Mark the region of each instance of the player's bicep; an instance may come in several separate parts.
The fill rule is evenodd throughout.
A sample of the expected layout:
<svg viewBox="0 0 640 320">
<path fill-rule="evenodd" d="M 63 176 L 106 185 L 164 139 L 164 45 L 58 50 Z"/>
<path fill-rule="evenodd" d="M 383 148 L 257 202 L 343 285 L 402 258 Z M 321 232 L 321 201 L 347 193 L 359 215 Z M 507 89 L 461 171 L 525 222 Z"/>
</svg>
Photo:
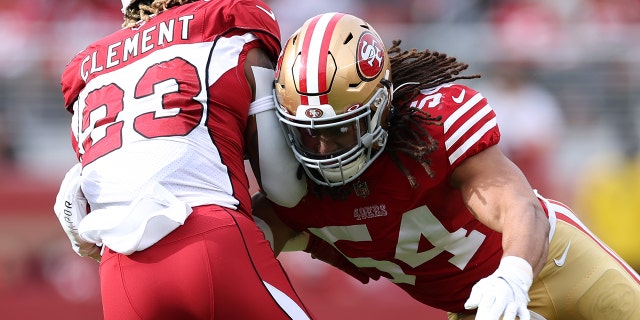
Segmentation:
<svg viewBox="0 0 640 320">
<path fill-rule="evenodd" d="M 267 95 L 271 95 L 273 83 L 273 77 L 263 77 L 259 74 L 255 73 L 265 72 L 265 70 L 273 72 L 275 67 L 273 62 L 263 50 L 259 48 L 253 48 L 248 51 L 244 66 L 245 75 L 252 90 L 252 102 Z"/>
<path fill-rule="evenodd" d="M 275 76 L 275 70 L 266 67 L 271 63 L 265 53 L 258 49 L 251 49 L 248 54 L 245 67 L 249 81 L 254 83 L 253 89 L 255 100 L 251 103 L 249 111 L 249 120 L 246 141 L 247 154 L 258 183 L 269 199 L 280 206 L 291 207 L 295 206 L 306 193 L 306 181 L 303 177 L 298 175 L 299 162 L 295 158 L 283 132 L 276 114 L 275 103 L 273 96 L 273 83 Z"/>
<path fill-rule="evenodd" d="M 514 209 L 513 205 L 523 199 L 535 199 L 532 189 L 521 170 L 503 154 L 499 147 L 494 145 L 464 160 L 453 172 L 451 178 L 451 184 L 460 190 L 464 201 L 476 218 L 494 230 L 501 231 L 505 212 Z"/>
<path fill-rule="evenodd" d="M 258 48 L 253 48 L 248 51 L 244 66 L 244 70 L 246 78 L 252 91 L 252 104 L 250 107 L 248 121 L 245 129 L 246 155 L 251 165 L 254 174 L 260 187 L 262 186 L 259 163 L 259 150 L 256 114 L 264 110 L 256 110 L 256 108 L 274 108 L 270 103 L 256 103 L 256 101 L 261 99 L 265 100 L 272 95 L 272 92 L 274 68 L 273 63 L 262 49 Z"/>
</svg>

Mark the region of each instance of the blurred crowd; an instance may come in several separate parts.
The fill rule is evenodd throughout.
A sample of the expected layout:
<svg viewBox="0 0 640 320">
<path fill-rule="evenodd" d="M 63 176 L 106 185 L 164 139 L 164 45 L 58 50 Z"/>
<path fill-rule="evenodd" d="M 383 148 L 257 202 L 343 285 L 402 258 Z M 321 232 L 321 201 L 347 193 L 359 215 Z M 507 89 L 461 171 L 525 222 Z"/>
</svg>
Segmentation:
<svg viewBox="0 0 640 320">
<path fill-rule="evenodd" d="M 496 112 L 503 134 L 502 147 L 527 174 L 534 188 L 571 205 L 594 232 L 640 271 L 640 239 L 634 227 L 640 225 L 640 41 L 640 0 L 322 0 L 266 0 L 280 21 L 283 41 L 309 17 L 326 11 L 342 11 L 362 17 L 372 24 L 388 45 L 395 39 L 402 39 L 403 48 L 427 48 L 454 56 L 470 65 L 470 72 L 482 74 L 482 78 L 466 83 L 482 92 Z M 31 1 L 0 0 L 0 19 L 6 23 L 0 30 L 0 158 L 0 232 L 14 214 L 7 209 L 19 171 L 30 177 L 29 189 L 57 183 L 75 160 L 69 141 L 69 116 L 63 108 L 59 82 L 62 69 L 72 56 L 91 42 L 119 28 L 122 22 L 119 1 L 91 0 Z M 4 290 L 12 290 L 37 278 L 55 288 L 77 288 L 76 296 L 92 297 L 76 287 L 83 281 L 73 277 L 61 278 L 60 268 L 82 268 L 67 254 L 62 260 L 44 252 L 61 252 L 39 233 L 43 244 L 28 246 L 31 255 L 20 253 L 20 241 L 8 242 L 6 234 L 0 238 L 0 297 Z M 43 216 L 52 217 L 53 198 L 32 199 L 42 204 Z M 47 219 L 52 233 L 64 237 L 53 219 Z M 96 267 L 87 264 L 88 274 Z M 24 272 L 17 272 L 16 268 L 29 268 Z"/>
</svg>

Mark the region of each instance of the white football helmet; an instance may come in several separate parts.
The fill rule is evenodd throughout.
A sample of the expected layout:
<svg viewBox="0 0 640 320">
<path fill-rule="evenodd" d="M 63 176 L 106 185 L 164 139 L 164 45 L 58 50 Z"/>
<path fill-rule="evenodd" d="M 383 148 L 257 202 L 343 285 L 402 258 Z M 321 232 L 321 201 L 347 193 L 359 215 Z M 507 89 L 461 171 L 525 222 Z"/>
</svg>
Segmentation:
<svg viewBox="0 0 640 320">
<path fill-rule="evenodd" d="M 127 7 L 134 1 L 136 0 L 121 0 L 122 6 L 122 10 L 121 8 L 122 13 L 125 13 Z"/>
<path fill-rule="evenodd" d="M 387 138 L 386 125 L 392 93 L 389 57 L 380 36 L 368 23 L 352 15 L 334 12 L 318 15 L 308 20 L 287 41 L 279 59 L 276 74 L 275 92 L 280 120 L 283 124 L 296 158 L 301 162 L 308 176 L 318 184 L 330 186 L 343 185 L 357 178 L 384 149 Z"/>
</svg>

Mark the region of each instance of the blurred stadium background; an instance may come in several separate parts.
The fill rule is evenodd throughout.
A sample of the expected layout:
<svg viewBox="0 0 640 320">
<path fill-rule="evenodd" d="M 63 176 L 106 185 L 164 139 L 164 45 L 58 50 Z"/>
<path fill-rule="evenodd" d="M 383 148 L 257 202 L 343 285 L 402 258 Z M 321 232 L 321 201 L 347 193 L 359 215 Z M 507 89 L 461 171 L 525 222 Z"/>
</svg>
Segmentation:
<svg viewBox="0 0 640 320">
<path fill-rule="evenodd" d="M 583 220 L 637 269 L 640 265 L 640 237 L 633 227 L 640 225 L 640 164 L 639 156 L 640 90 L 640 0 L 357 0 L 268 0 L 281 23 L 284 41 L 305 19 L 322 12 L 340 11 L 359 15 L 374 25 L 389 47 L 392 40 L 403 39 L 403 48 L 426 48 L 448 54 L 470 64 L 470 72 L 482 74 L 483 78 L 465 83 L 480 90 L 496 110 L 505 135 L 503 147 L 528 175 L 532 184 L 544 194 L 572 205 Z M 61 71 L 72 56 L 92 41 L 121 27 L 120 3 L 114 0 L 16 1 L 0 0 L 0 19 L 6 22 L 0 33 L 0 228 L 0 319 L 101 319 L 97 264 L 74 255 L 53 214 L 52 207 L 59 182 L 75 160 L 69 141 L 69 115 L 63 110 L 59 82 Z M 444 313 L 418 304 L 385 280 L 364 286 L 303 254 L 285 254 L 282 259 L 302 297 L 321 319 L 446 319 Z"/>
</svg>

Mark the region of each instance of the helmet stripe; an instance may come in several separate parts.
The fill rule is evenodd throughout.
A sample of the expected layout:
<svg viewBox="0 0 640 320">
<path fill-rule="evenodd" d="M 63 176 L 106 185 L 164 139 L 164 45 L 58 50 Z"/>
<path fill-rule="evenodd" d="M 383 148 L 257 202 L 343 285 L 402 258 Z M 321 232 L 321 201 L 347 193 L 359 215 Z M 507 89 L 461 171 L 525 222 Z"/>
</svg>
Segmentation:
<svg viewBox="0 0 640 320">
<path fill-rule="evenodd" d="M 339 13 L 332 13 L 318 16 L 311 20 L 303 41 L 302 55 L 301 58 L 302 66 L 300 70 L 300 87 L 302 92 L 311 93 L 317 93 L 324 92 L 328 89 L 326 84 L 328 51 L 331 41 L 331 36 L 339 20 L 345 14 Z M 328 104 L 328 99 L 327 95 L 317 96 L 307 96 L 303 95 L 302 103 L 311 105 Z"/>
<path fill-rule="evenodd" d="M 319 17 L 316 17 L 309 21 L 309 25 L 305 33 L 301 50 L 300 62 L 300 66 L 298 70 L 299 74 L 300 82 L 300 90 L 302 94 L 301 97 L 301 105 L 309 105 L 308 96 L 305 94 L 308 92 L 307 83 L 307 75 L 308 55 L 309 47 L 311 40 L 311 35 L 315 29 L 318 22 Z"/>
<path fill-rule="evenodd" d="M 319 54 L 319 67 L 317 77 L 318 77 L 319 91 L 317 92 L 325 92 L 328 90 L 327 85 L 327 62 L 328 58 L 329 48 L 331 44 L 331 38 L 333 34 L 337 24 L 340 19 L 344 14 L 338 13 L 332 16 L 325 31 L 325 33 Z M 320 98 L 320 104 L 329 104 L 328 95 L 324 94 Z"/>
</svg>

